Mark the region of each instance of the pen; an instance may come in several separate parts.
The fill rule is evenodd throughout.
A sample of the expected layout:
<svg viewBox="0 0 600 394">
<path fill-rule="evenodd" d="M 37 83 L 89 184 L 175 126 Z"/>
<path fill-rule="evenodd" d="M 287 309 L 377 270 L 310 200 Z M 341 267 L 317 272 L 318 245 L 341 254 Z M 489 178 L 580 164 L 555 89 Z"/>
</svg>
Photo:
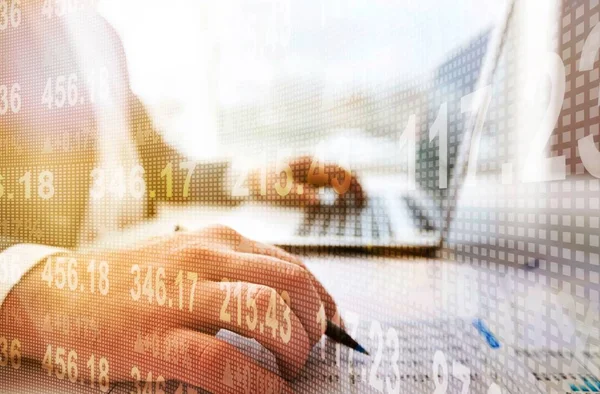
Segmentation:
<svg viewBox="0 0 600 394">
<path fill-rule="evenodd" d="M 369 355 L 368 351 L 365 349 L 357 342 L 342 328 L 338 326 L 329 320 L 327 320 L 327 325 L 325 335 L 336 343 L 340 343 L 356 351 L 364 354 Z"/>
</svg>

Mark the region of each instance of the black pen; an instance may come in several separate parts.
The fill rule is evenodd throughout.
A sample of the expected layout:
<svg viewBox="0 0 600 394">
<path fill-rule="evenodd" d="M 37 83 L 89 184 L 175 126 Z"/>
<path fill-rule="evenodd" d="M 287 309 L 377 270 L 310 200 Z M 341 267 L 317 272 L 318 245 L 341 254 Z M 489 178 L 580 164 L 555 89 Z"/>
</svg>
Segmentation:
<svg viewBox="0 0 600 394">
<path fill-rule="evenodd" d="M 365 349 L 357 342 L 342 328 L 338 326 L 329 320 L 327 320 L 327 325 L 325 335 L 336 343 L 340 343 L 360 353 L 364 354 L 369 355 L 369 352 Z"/>
</svg>

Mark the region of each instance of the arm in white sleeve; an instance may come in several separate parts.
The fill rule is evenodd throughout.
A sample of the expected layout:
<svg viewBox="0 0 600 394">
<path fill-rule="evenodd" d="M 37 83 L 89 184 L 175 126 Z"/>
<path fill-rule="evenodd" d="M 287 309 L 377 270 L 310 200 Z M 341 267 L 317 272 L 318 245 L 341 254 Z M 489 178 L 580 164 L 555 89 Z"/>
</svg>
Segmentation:
<svg viewBox="0 0 600 394">
<path fill-rule="evenodd" d="M 50 256 L 61 253 L 68 252 L 68 250 L 60 248 L 34 244 L 17 244 L 6 249 L 0 253 L 0 308 L 12 288 L 20 281 L 23 276 L 39 262 Z"/>
</svg>

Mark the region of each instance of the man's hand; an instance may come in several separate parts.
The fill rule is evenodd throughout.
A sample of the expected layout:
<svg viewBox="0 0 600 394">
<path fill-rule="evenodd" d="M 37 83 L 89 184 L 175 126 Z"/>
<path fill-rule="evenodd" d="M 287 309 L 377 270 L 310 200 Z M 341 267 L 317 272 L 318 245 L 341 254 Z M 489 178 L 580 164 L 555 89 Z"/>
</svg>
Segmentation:
<svg viewBox="0 0 600 394">
<path fill-rule="evenodd" d="M 366 197 L 364 190 L 354 174 L 348 169 L 334 163 L 321 163 L 308 156 L 302 156 L 278 164 L 273 162 L 264 170 L 254 170 L 249 173 L 248 182 L 250 194 L 257 199 L 276 203 L 284 202 L 288 205 L 314 206 L 321 203 L 318 190 L 323 187 L 330 187 L 336 192 L 337 198 L 336 204 L 363 208 Z"/>
<path fill-rule="evenodd" d="M 275 355 L 281 376 L 287 379 L 294 377 L 305 364 L 310 350 L 323 334 L 322 314 L 335 321 L 339 319 L 333 299 L 299 259 L 278 248 L 248 240 L 227 227 L 216 226 L 197 232 L 179 232 L 167 237 L 156 238 L 132 249 L 53 257 L 34 267 L 11 292 L 5 303 L 6 308 L 20 308 L 24 317 L 20 324 L 1 328 L 21 339 L 23 356 L 42 361 L 49 374 L 59 376 L 63 368 L 55 349 L 62 348 L 68 355 L 71 349 L 77 353 L 79 376 L 91 376 L 85 364 L 94 354 L 96 362 L 102 357 L 108 361 L 110 382 L 133 380 L 143 387 L 149 379 L 156 384 L 172 379 L 202 387 L 212 392 L 232 392 L 241 389 L 225 375 L 238 371 L 248 374 L 247 381 L 262 385 L 267 381 L 282 392 L 290 392 L 285 380 L 259 366 L 232 346 L 216 338 L 215 334 L 222 328 L 256 340 Z M 72 330 L 66 334 L 52 325 L 58 315 L 68 320 L 93 319 L 97 324 L 97 337 Z M 165 344 L 178 344 L 169 350 Z"/>
</svg>

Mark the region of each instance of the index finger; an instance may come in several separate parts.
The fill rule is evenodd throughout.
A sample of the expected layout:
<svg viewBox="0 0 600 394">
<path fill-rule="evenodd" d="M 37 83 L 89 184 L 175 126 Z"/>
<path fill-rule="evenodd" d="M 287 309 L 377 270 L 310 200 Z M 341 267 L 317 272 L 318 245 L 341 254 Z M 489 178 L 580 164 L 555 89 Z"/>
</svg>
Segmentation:
<svg viewBox="0 0 600 394">
<path fill-rule="evenodd" d="M 245 238 L 240 243 L 243 247 L 237 247 L 240 252 L 260 254 L 278 258 L 279 259 L 294 264 L 303 268 L 309 275 L 315 288 L 319 294 L 321 301 L 324 305 L 325 309 L 326 317 L 338 325 L 343 326 L 343 323 L 337 310 L 337 306 L 332 296 L 308 268 L 300 258 L 276 246 L 263 243 Z"/>
</svg>

